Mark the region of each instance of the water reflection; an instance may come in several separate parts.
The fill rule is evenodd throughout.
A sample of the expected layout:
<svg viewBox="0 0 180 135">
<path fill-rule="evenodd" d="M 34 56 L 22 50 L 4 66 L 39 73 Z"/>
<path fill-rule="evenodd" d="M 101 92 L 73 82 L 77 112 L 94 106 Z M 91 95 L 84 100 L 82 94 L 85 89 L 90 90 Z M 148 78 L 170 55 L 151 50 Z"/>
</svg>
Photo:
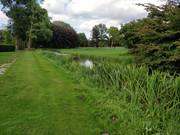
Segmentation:
<svg viewBox="0 0 180 135">
<path fill-rule="evenodd" d="M 58 52 L 54 52 L 56 55 L 61 56 L 68 56 L 70 54 L 65 54 Z"/>
<path fill-rule="evenodd" d="M 80 64 L 90 68 L 92 69 L 93 67 L 93 62 L 89 60 L 85 60 L 87 61 L 81 61 Z"/>
</svg>

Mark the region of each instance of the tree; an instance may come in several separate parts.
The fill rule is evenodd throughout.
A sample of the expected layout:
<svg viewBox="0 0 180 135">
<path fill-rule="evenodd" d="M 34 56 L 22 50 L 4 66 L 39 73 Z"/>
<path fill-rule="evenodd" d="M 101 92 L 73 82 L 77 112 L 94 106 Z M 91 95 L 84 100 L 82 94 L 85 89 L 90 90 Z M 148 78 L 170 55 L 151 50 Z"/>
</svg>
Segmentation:
<svg viewBox="0 0 180 135">
<path fill-rule="evenodd" d="M 119 43 L 120 34 L 118 28 L 116 27 L 111 26 L 109 29 L 109 35 L 111 42 L 111 46 L 112 48 L 114 44 L 119 44 L 118 41 Z"/>
<path fill-rule="evenodd" d="M 0 33 L 0 43 L 7 44 L 14 44 L 14 40 L 13 36 L 11 32 L 7 30 L 1 30 Z"/>
<path fill-rule="evenodd" d="M 91 39 L 94 44 L 95 42 L 95 46 L 98 47 L 99 39 L 100 33 L 97 25 L 96 25 L 92 28 L 91 35 L 92 35 L 92 39 Z"/>
<path fill-rule="evenodd" d="M 37 22 L 38 19 L 36 18 L 35 14 L 38 10 L 38 12 L 47 14 L 47 12 L 42 12 L 41 8 L 38 4 L 39 0 L 0 0 L 0 1 L 3 6 L 2 10 L 3 10 L 6 15 L 10 18 L 9 25 L 10 27 L 13 31 L 15 35 L 16 39 L 16 49 L 19 49 L 21 44 L 27 42 L 28 39 L 28 48 L 30 49 L 32 43 L 32 39 L 36 37 L 38 35 L 33 34 L 33 31 L 35 31 L 35 25 L 36 27 L 38 23 L 40 23 L 39 26 L 42 26 L 38 28 L 41 29 L 45 32 L 46 32 L 49 37 L 50 35 L 50 31 L 46 30 L 48 29 L 48 25 L 42 23 L 46 20 L 48 19 L 42 19 L 42 21 Z M 43 18 L 48 16 L 43 14 L 39 16 L 39 18 Z M 43 16 L 45 17 L 42 17 Z M 27 33 L 29 34 L 26 34 Z"/>
<path fill-rule="evenodd" d="M 88 45 L 88 41 L 85 34 L 84 33 L 80 33 L 78 34 L 79 36 L 80 47 L 87 47 Z"/>
<path fill-rule="evenodd" d="M 28 30 L 29 26 L 29 19 L 27 15 L 30 13 L 25 9 L 24 5 L 27 4 L 28 1 L 22 0 L 17 1 L 13 0 L 0 0 L 1 4 L 3 4 L 3 8 L 2 9 L 6 15 L 10 18 L 9 23 L 9 28 L 11 28 L 12 29 L 16 39 L 16 49 L 20 49 L 21 48 L 20 46 L 21 40 L 25 40 L 26 38 L 26 30 Z"/>
<path fill-rule="evenodd" d="M 32 43 L 35 48 L 40 47 L 40 45 L 45 44 L 47 44 L 51 39 L 52 35 L 52 31 L 50 30 L 50 26 L 51 24 L 48 16 L 47 11 L 46 9 L 42 9 L 39 5 L 35 5 L 35 6 L 33 10 L 33 15 L 34 13 L 32 21 L 33 22 L 31 26 L 32 26 L 31 31 L 30 31 L 28 31 L 29 35 L 30 33 L 31 32 L 31 35 Z"/>
<path fill-rule="evenodd" d="M 128 48 L 132 48 L 133 46 L 133 44 L 137 44 L 140 40 L 140 38 L 136 33 L 137 29 L 138 29 L 137 25 L 141 25 L 140 23 L 138 24 L 138 22 L 133 21 L 124 25 L 121 25 L 120 34 L 120 41 L 122 45 L 127 47 Z"/>
<path fill-rule="evenodd" d="M 91 33 L 92 37 L 92 42 L 94 42 L 96 47 L 98 47 L 99 42 L 100 43 L 104 45 L 105 45 L 107 40 L 108 40 L 108 35 L 107 37 L 108 31 L 108 30 L 105 24 L 98 24 L 100 25 L 95 25 L 92 29 Z"/>
<path fill-rule="evenodd" d="M 77 33 L 72 29 L 65 28 L 54 24 L 52 24 L 51 29 L 53 32 L 52 40 L 50 41 L 48 45 L 44 45 L 43 47 L 52 48 L 73 48 L 78 47 L 79 43 L 79 38 Z"/>
<path fill-rule="evenodd" d="M 134 54 L 137 61 L 137 63 L 141 63 L 145 64 L 149 66 L 153 69 L 157 69 L 162 71 L 166 71 L 167 69 L 170 73 L 174 74 L 174 72 L 179 73 L 180 73 L 180 53 L 179 55 L 180 49 L 180 30 L 178 25 L 179 23 L 180 6 L 173 2 L 169 2 L 169 3 L 160 7 L 161 6 L 156 6 L 152 4 L 140 4 L 138 5 L 144 6 L 147 11 L 149 12 L 148 17 L 137 21 L 138 22 L 132 23 L 132 22 L 129 24 L 133 24 L 133 34 L 129 35 L 128 39 L 134 39 L 134 37 L 137 37 L 137 41 L 132 43 L 132 44 L 135 48 L 131 49 Z M 123 33 L 127 35 L 127 32 Z"/>
<path fill-rule="evenodd" d="M 54 21 L 53 24 L 66 28 L 71 29 L 73 29 L 73 27 L 69 24 L 65 22 L 61 21 Z"/>
</svg>

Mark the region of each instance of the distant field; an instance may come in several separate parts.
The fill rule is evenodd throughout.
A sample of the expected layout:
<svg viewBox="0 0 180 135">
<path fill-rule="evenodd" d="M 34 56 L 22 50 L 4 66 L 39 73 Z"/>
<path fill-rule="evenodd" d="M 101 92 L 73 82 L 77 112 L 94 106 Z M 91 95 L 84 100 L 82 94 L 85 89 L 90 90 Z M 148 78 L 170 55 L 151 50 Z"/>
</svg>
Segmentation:
<svg viewBox="0 0 180 135">
<path fill-rule="evenodd" d="M 119 56 L 126 55 L 129 53 L 129 50 L 125 48 L 121 47 L 116 47 L 118 48 L 83 48 L 67 49 L 60 49 L 59 51 L 62 53 L 67 53 L 74 54 L 78 53 L 79 54 L 86 55 L 101 56 L 108 56 L 115 57 Z"/>
</svg>

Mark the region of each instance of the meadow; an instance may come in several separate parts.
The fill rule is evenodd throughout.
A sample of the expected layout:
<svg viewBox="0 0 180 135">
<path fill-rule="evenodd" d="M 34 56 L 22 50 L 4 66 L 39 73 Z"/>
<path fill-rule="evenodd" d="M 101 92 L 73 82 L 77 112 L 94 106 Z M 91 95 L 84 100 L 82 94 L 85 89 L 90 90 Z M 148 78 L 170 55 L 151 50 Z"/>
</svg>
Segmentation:
<svg viewBox="0 0 180 135">
<path fill-rule="evenodd" d="M 91 47 L 93 48 L 87 47 L 89 48 L 83 48 L 67 49 L 60 49 L 60 52 L 63 53 L 73 54 L 86 55 L 91 56 L 91 55 L 95 56 L 108 57 L 116 57 L 124 55 L 127 55 L 129 52 L 129 50 L 123 47 L 109 48 L 110 47 L 97 48 Z"/>
</svg>

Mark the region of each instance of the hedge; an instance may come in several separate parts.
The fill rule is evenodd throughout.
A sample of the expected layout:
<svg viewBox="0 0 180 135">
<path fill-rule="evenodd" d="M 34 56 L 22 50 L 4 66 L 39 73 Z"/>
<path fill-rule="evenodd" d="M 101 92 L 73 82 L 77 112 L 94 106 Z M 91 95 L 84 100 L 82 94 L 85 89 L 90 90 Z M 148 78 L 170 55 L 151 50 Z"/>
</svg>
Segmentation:
<svg viewBox="0 0 180 135">
<path fill-rule="evenodd" d="M 4 52 L 15 51 L 15 46 L 13 45 L 0 45 L 0 52 Z"/>
</svg>

